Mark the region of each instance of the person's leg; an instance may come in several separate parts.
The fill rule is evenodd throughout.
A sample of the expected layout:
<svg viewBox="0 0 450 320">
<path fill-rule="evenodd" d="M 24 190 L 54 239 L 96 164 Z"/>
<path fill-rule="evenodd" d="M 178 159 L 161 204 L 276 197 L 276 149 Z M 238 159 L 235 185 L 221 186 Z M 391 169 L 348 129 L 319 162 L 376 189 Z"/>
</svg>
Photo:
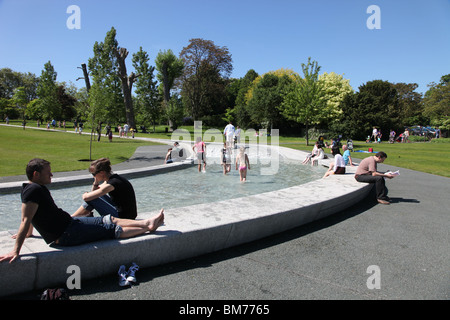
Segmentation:
<svg viewBox="0 0 450 320">
<path fill-rule="evenodd" d="M 148 219 L 143 220 L 139 220 L 123 219 L 112 216 L 110 216 L 110 223 L 117 225 L 123 228 L 125 234 L 126 228 L 137 228 L 144 229 L 151 232 L 156 230 L 160 226 L 164 223 L 164 209 L 161 209 L 158 214 Z"/>
<path fill-rule="evenodd" d="M 117 217 L 118 215 L 117 209 L 112 200 L 107 194 L 102 197 L 83 203 L 77 211 L 72 215 L 73 217 L 82 216 L 92 216 L 91 212 L 95 209 L 101 216 L 111 215 Z"/>
<path fill-rule="evenodd" d="M 77 217 L 73 221 L 58 240 L 56 244 L 63 246 L 73 246 L 101 240 L 118 238 L 122 232 L 122 228 L 113 224 L 103 224 L 103 217 Z"/>
<path fill-rule="evenodd" d="M 386 200 L 390 199 L 387 196 L 387 190 L 385 186 L 385 179 L 382 177 L 378 176 L 374 178 L 377 178 L 375 183 L 376 189 L 377 199 Z"/>
<path fill-rule="evenodd" d="M 242 173 L 243 181 L 246 181 L 247 169 L 243 169 L 245 170 L 242 170 Z"/>
<path fill-rule="evenodd" d="M 376 191 L 376 195 L 377 199 L 381 200 L 385 200 L 387 199 L 386 195 L 387 195 L 386 191 L 385 182 L 384 178 L 380 176 L 364 175 L 360 175 L 355 179 L 359 182 L 374 183 L 375 185 Z"/>
</svg>

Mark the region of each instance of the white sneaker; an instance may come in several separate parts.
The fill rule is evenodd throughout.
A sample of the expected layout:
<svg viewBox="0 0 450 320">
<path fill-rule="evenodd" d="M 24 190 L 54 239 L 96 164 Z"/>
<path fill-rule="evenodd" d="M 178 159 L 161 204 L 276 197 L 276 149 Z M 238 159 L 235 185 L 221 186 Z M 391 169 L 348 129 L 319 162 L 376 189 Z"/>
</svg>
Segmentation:
<svg viewBox="0 0 450 320">
<path fill-rule="evenodd" d="M 136 271 L 140 270 L 139 269 L 139 266 L 135 263 L 133 261 L 133 263 L 129 269 L 126 275 L 127 276 L 126 279 L 129 283 L 130 282 L 136 283 L 137 281 L 136 277 L 135 276 Z"/>
<path fill-rule="evenodd" d="M 129 285 L 129 283 L 127 279 L 127 275 L 126 270 L 124 265 L 121 265 L 119 268 L 118 274 L 119 276 L 119 286 L 125 286 Z"/>
</svg>

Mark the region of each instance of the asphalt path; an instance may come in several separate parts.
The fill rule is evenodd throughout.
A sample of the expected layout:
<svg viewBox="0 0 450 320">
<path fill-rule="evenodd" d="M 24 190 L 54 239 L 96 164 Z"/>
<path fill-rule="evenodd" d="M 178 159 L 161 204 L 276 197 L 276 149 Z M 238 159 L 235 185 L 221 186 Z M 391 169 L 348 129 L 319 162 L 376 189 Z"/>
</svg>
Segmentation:
<svg viewBox="0 0 450 320">
<path fill-rule="evenodd" d="M 182 301 L 193 300 L 220 301 L 220 306 L 230 301 L 262 301 L 266 303 L 289 300 L 448 300 L 450 296 L 450 221 L 449 217 L 450 199 L 450 179 L 443 177 L 386 165 L 379 165 L 379 170 L 400 170 L 400 175 L 386 182 L 392 202 L 388 205 L 377 204 L 374 193 L 347 210 L 286 232 L 232 248 L 169 264 L 139 270 L 136 274 L 139 283 L 130 287 L 119 287 L 117 275 L 83 281 L 80 289 L 70 290 L 71 300 L 175 300 L 175 305 L 167 305 L 171 312 L 178 312 Z M 17 299 L 38 299 L 40 292 L 33 292 L 10 298 Z"/>
</svg>

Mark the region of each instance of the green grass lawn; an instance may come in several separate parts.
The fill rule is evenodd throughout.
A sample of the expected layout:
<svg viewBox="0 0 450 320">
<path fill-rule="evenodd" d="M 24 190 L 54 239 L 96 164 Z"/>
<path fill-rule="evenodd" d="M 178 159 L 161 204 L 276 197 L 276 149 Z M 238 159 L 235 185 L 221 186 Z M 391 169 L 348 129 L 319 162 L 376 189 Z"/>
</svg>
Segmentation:
<svg viewBox="0 0 450 320">
<path fill-rule="evenodd" d="M 43 130 L 36 130 L 29 128 L 25 129 L 9 126 L 0 126 L 0 176 L 24 175 L 28 161 L 36 157 L 43 158 L 51 162 L 53 172 L 80 170 L 87 169 L 90 163 L 80 160 L 89 160 L 90 152 L 90 135 L 82 135 L 65 132 L 59 132 Z M 112 164 L 116 164 L 124 161 L 130 158 L 134 153 L 137 147 L 145 145 L 153 145 L 158 143 L 147 142 L 142 140 L 113 138 L 111 143 L 103 136 L 98 143 L 95 138 L 92 142 L 92 150 L 91 159 L 106 157 L 110 158 Z"/>
<path fill-rule="evenodd" d="M 90 136 L 63 132 L 58 132 L 43 130 L 34 130 L 27 126 L 25 130 L 21 128 L 10 126 L 0 126 L 0 176 L 22 175 L 29 160 L 35 157 L 44 158 L 52 163 L 52 170 L 56 172 L 88 169 L 88 163 L 80 160 L 89 159 Z M 372 143 L 368 144 L 362 141 L 353 141 L 355 150 L 367 150 L 371 147 L 376 151 L 385 151 L 388 155 L 385 164 L 406 168 L 443 176 L 450 177 L 450 139 L 440 139 L 431 142 L 399 143 L 391 144 L 384 142 L 380 144 Z M 109 157 L 113 165 L 129 159 L 139 146 L 157 144 L 137 139 L 125 139 L 113 138 L 112 144 L 103 136 L 100 142 L 92 141 L 92 152 L 91 159 L 96 159 L 102 157 Z M 312 151 L 314 141 L 310 140 L 307 146 L 304 138 L 290 137 L 279 137 L 280 146 L 301 150 Z M 164 126 L 158 126 L 156 132 L 147 134 L 139 133 L 135 137 L 144 137 L 170 139 L 172 134 L 166 133 Z M 362 159 L 373 154 L 352 152 L 352 158 Z M 221 132 L 217 130 L 208 130 L 214 137 L 221 137 Z M 193 126 L 181 128 L 193 132 Z M 210 135 L 206 134 L 204 141 L 211 141 Z M 271 144 L 270 136 L 266 143 Z M 73 132 L 73 127 L 67 130 Z M 328 148 L 325 153 L 330 153 Z"/>
<path fill-rule="evenodd" d="M 388 157 L 383 164 L 391 165 L 443 176 L 450 177 L 450 138 L 442 138 L 428 142 L 400 143 L 389 144 L 388 142 L 376 143 L 366 143 L 363 141 L 353 141 L 354 150 L 362 150 L 367 151 L 371 147 L 375 151 L 385 151 Z M 311 151 L 313 147 L 313 142 L 309 142 L 310 146 L 306 146 L 304 139 L 292 138 L 280 139 L 280 145 L 286 147 L 301 150 Z M 371 153 L 366 153 L 352 152 L 351 157 L 357 159 L 362 159 L 375 154 Z M 326 149 L 325 152 L 330 154 L 330 149 Z"/>
</svg>

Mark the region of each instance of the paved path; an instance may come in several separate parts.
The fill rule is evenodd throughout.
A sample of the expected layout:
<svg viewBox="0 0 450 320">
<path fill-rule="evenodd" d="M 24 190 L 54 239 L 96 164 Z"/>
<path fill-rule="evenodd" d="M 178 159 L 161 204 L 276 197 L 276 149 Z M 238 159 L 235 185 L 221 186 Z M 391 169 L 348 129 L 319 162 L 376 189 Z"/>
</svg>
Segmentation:
<svg viewBox="0 0 450 320">
<path fill-rule="evenodd" d="M 247 244 L 195 258 L 156 267 L 139 270 L 136 275 L 139 281 L 138 285 L 125 288 L 119 287 L 117 277 L 111 276 L 82 282 L 81 290 L 71 290 L 71 298 L 75 300 L 114 299 L 163 300 L 217 299 L 221 300 L 244 299 L 266 300 L 317 299 L 432 299 L 446 300 L 450 299 L 450 221 L 449 217 L 450 199 L 450 179 L 393 166 L 381 165 L 379 170 L 400 170 L 401 175 L 387 182 L 393 204 L 387 206 L 378 204 L 370 197 L 345 211 L 284 233 Z M 367 284 L 378 284 L 370 280 L 375 276 L 374 271 L 368 272 L 369 266 L 375 266 L 379 272 L 380 289 L 369 289 Z M 36 292 L 18 296 L 13 298 L 35 299 L 39 296 Z M 137 159 L 123 165 L 138 165 Z M 142 157 L 141 162 L 148 164 Z"/>
</svg>

